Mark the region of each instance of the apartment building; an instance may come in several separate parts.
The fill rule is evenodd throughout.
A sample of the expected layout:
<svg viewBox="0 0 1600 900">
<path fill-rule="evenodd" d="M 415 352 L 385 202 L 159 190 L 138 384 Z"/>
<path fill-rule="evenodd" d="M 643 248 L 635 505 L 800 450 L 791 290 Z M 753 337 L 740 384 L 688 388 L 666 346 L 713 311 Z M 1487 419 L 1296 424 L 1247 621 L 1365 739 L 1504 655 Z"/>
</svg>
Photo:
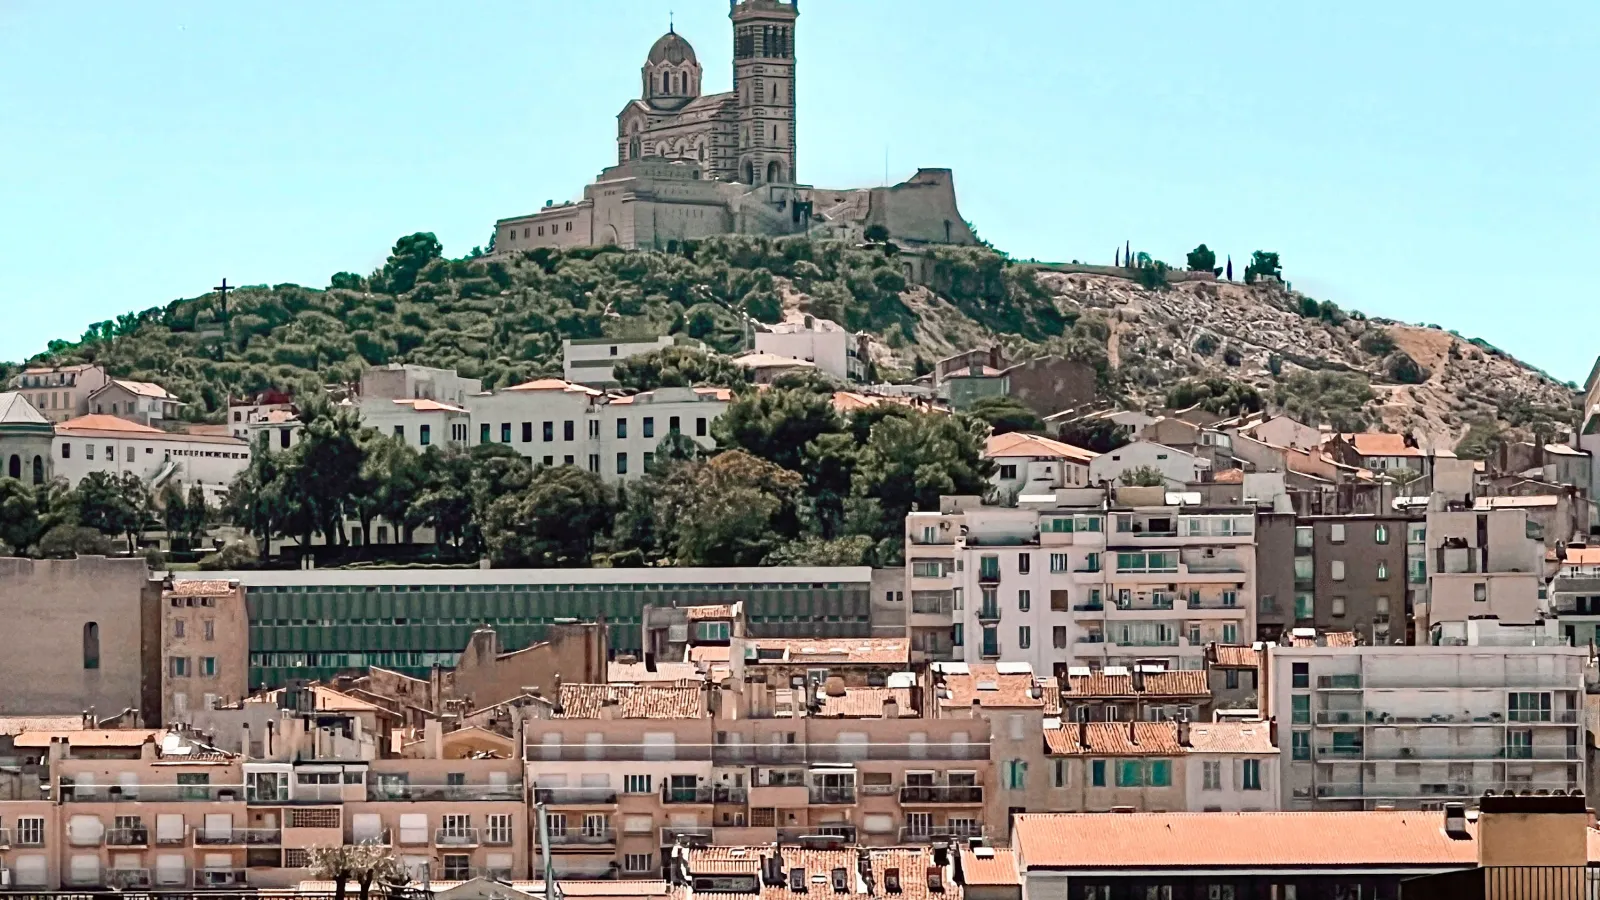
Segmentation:
<svg viewBox="0 0 1600 900">
<path fill-rule="evenodd" d="M 1560 633 L 1567 643 L 1579 647 L 1593 645 L 1600 636 L 1596 629 L 1600 624 L 1600 547 L 1572 545 L 1564 548 L 1556 572 L 1549 583 L 1545 612 L 1559 621 Z"/>
<path fill-rule="evenodd" d="M 607 338 L 563 339 L 563 380 L 577 384 L 601 388 L 616 386 L 614 368 L 617 363 L 630 358 L 668 349 L 675 345 L 675 338 L 670 335 L 647 339 Z"/>
<path fill-rule="evenodd" d="M 249 465 L 249 444 L 230 435 L 169 432 L 115 416 L 91 414 L 57 423 L 52 466 L 54 473 L 74 486 L 91 472 L 102 472 L 113 477 L 131 473 L 154 487 L 169 480 L 202 487 L 210 503 L 219 504 L 235 477 Z"/>
<path fill-rule="evenodd" d="M 1426 597 L 1417 603 L 1416 628 L 1420 635 L 1437 622 L 1464 621 L 1474 617 L 1494 616 L 1505 622 L 1529 623 L 1540 615 L 1539 593 L 1544 581 L 1544 545 L 1542 531 L 1532 527 L 1527 509 L 1429 509 L 1426 520 Z"/>
<path fill-rule="evenodd" d="M 955 878 L 955 855 L 923 846 L 887 848 L 849 846 L 849 842 L 834 842 L 812 846 L 681 846 L 674 849 L 670 878 L 675 896 L 690 900 L 698 896 L 727 900 L 806 900 L 814 894 L 844 898 L 897 897 L 909 900 L 963 900 L 965 886 Z"/>
<path fill-rule="evenodd" d="M 906 555 L 913 606 L 908 620 L 914 643 L 940 628 L 948 596 L 952 654 L 970 662 L 996 659 L 1029 663 L 1036 671 L 1053 672 L 1065 666 L 1153 665 L 1171 669 L 1199 669 L 1206 642 L 1237 643 L 1254 635 L 1255 578 L 1254 507 L 1206 507 L 1160 488 L 1061 489 L 1046 497 L 1025 497 L 1014 510 L 949 497 L 938 511 L 908 515 Z"/>
<path fill-rule="evenodd" d="M 1054 791 L 1044 811 L 1169 811 L 1186 809 L 1185 766 L 1180 722 L 1062 722 L 1044 732 L 1046 756 Z"/>
<path fill-rule="evenodd" d="M 31 367 L 10 379 L 9 386 L 25 395 L 34 408 L 52 422 L 61 422 L 89 413 L 88 396 L 108 383 L 110 376 L 102 366 L 90 363 L 56 367 Z"/>
<path fill-rule="evenodd" d="M 1279 754 L 1274 737 L 1275 725 L 1268 721 L 1228 721 L 1178 723 L 1179 739 L 1184 748 L 1186 810 L 1208 812 L 1249 812 L 1278 809 L 1280 800 L 1278 777 Z"/>
<path fill-rule="evenodd" d="M 847 381 L 866 381 L 869 356 L 866 336 L 852 332 L 832 321 L 807 315 L 800 320 L 760 326 L 753 332 L 754 352 L 802 360 L 812 363 L 821 371 L 835 378 Z"/>
<path fill-rule="evenodd" d="M 161 602 L 162 665 L 161 670 L 162 722 L 168 725 L 190 722 L 193 709 L 208 709 L 220 702 L 236 702 L 248 695 L 248 619 L 243 588 L 235 581 L 210 580 L 181 581 L 162 591 Z"/>
<path fill-rule="evenodd" d="M 990 481 L 1003 505 L 1012 505 L 1017 497 L 1026 494 L 1048 494 L 1062 488 L 1090 486 L 1089 463 L 1098 455 L 1090 451 L 1037 435 L 1013 432 L 988 438 L 984 456 L 995 464 L 995 471 Z"/>
<path fill-rule="evenodd" d="M 1185 485 L 1203 480 L 1211 471 L 1210 465 L 1203 459 L 1183 450 L 1146 440 L 1137 440 L 1094 458 L 1089 465 L 1090 483 L 1112 485 L 1122 483 L 1122 478 L 1129 473 L 1141 470 L 1154 470 L 1163 476 L 1166 487 L 1172 490 L 1182 490 Z"/>
<path fill-rule="evenodd" d="M 1192 722 L 1211 718 L 1212 697 L 1208 685 L 1208 672 L 1201 670 L 1169 671 L 1155 666 L 1108 666 L 1098 671 L 1083 667 L 1070 667 L 1062 687 L 1062 707 L 1065 718 L 1070 721 L 1109 722 L 1186 720 Z"/>
<path fill-rule="evenodd" d="M 1283 809 L 1435 808 L 1448 801 L 1469 801 L 1489 791 L 1581 791 L 1585 784 L 1583 706 L 1586 648 L 1565 647 L 1551 622 L 1548 626 L 1502 626 L 1492 620 L 1471 620 L 1427 646 L 1268 646 L 1265 711 L 1279 726 Z"/>
<path fill-rule="evenodd" d="M 1405 575 L 1407 518 L 1399 516 L 1317 516 L 1300 518 L 1295 530 L 1294 560 L 1294 620 L 1296 627 L 1311 627 L 1321 631 L 1354 631 L 1370 644 L 1405 642 L 1411 604 Z"/>
<path fill-rule="evenodd" d="M 1214 710 L 1260 710 L 1262 668 L 1265 647 L 1259 644 L 1238 646 L 1214 644 L 1205 649 L 1205 669 L 1208 687 Z"/>
<path fill-rule="evenodd" d="M 88 413 L 96 415 L 106 414 L 153 427 L 162 422 L 176 420 L 181 404 L 177 397 L 158 384 L 117 379 L 113 379 L 89 394 L 87 399 Z"/>
<path fill-rule="evenodd" d="M 250 613 L 250 685 L 276 688 L 291 679 L 329 679 L 346 670 L 377 666 L 418 678 L 428 678 L 434 665 L 453 666 L 479 626 L 492 625 L 506 651 L 520 650 L 547 638 L 549 626 L 570 620 L 593 621 L 604 615 L 612 652 L 641 654 L 641 621 L 645 606 L 742 605 L 749 633 L 756 637 L 868 637 L 871 633 L 870 610 L 872 571 L 869 567 L 748 567 L 557 570 L 458 570 L 436 569 L 251 571 L 203 573 L 173 572 L 173 580 L 231 580 L 242 585 Z"/>
</svg>

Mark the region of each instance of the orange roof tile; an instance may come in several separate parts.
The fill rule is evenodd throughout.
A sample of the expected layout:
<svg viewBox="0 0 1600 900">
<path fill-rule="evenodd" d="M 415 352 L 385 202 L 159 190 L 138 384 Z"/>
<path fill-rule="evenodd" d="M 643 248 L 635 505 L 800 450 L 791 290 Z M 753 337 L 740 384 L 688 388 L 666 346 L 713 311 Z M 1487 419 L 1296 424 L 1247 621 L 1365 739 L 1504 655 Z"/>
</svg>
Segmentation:
<svg viewBox="0 0 1600 900">
<path fill-rule="evenodd" d="M 1173 722 L 1089 722 L 1081 729 L 1086 742 L 1079 742 L 1080 730 L 1078 723 L 1064 723 L 1062 727 L 1044 731 L 1047 752 L 1052 755 L 1137 756 L 1174 756 L 1184 754 L 1185 748 L 1178 742 L 1177 724 Z"/>
<path fill-rule="evenodd" d="M 803 638 L 799 639 L 761 639 L 753 641 L 758 651 L 755 659 L 746 661 L 757 664 L 819 662 L 824 660 L 849 664 L 909 664 L 909 640 L 902 638 Z"/>
<path fill-rule="evenodd" d="M 57 426 L 58 430 L 101 431 L 117 431 L 132 434 L 147 434 L 159 435 L 167 434 L 160 429 L 144 425 L 114 416 L 101 414 L 90 414 L 67 420 Z"/>
<path fill-rule="evenodd" d="M 1036 435 L 1014 432 L 991 437 L 986 441 L 985 458 L 1022 457 L 1060 458 L 1082 463 L 1087 463 L 1098 457 L 1097 453 L 1058 441 Z"/>
<path fill-rule="evenodd" d="M 228 435 L 169 432 L 108 415 L 92 414 L 64 421 L 56 426 L 57 433 L 64 436 L 83 437 L 108 437 L 126 439 L 161 440 L 189 443 L 225 444 L 243 450 L 249 450 L 248 442 Z"/>
<path fill-rule="evenodd" d="M 560 692 L 561 712 L 558 717 L 576 719 L 597 719 L 602 717 L 602 708 L 611 703 L 615 704 L 615 715 L 619 718 L 644 718 L 667 719 L 702 718 L 705 714 L 701 689 L 697 686 L 650 684 L 638 685 L 562 684 Z"/>
<path fill-rule="evenodd" d="M 610 684 L 627 683 L 696 682 L 704 680 L 697 668 L 690 662 L 657 662 L 654 672 L 647 670 L 644 662 L 624 662 L 612 661 L 608 663 L 607 679 Z"/>
<path fill-rule="evenodd" d="M 939 677 L 939 707 L 953 709 L 971 707 L 975 701 L 983 708 L 1030 708 L 1043 709 L 1051 705 L 1052 699 L 1059 711 L 1059 688 L 1053 678 L 1038 678 L 1031 672 L 1000 672 L 995 664 L 969 664 L 966 672 L 944 672 Z"/>
<path fill-rule="evenodd" d="M 1219 721 L 1215 722 L 1196 722 L 1189 726 L 1189 752 L 1204 753 L 1257 753 L 1268 754 L 1277 752 L 1272 742 L 1270 725 L 1266 722 Z"/>
<path fill-rule="evenodd" d="M 1074 814 L 1024 814 L 1014 817 L 1015 845 L 1023 867 L 1060 869 L 1233 868 L 1344 866 L 1475 866 L 1478 850 L 1475 840 L 1454 840 L 1444 833 L 1441 813 L 1384 811 L 1336 812 L 1297 812 Z"/>
<path fill-rule="evenodd" d="M 960 852 L 962 878 L 965 885 L 999 886 L 1010 885 L 1020 885 L 1021 879 L 1018 872 L 1015 851 L 1007 848 L 980 848 L 989 851 L 981 858 L 973 848 L 963 846 Z"/>
<path fill-rule="evenodd" d="M 1245 472 L 1241 469 L 1228 469 L 1223 471 L 1216 473 L 1213 479 L 1213 483 L 1230 484 L 1243 484 Z"/>
<path fill-rule="evenodd" d="M 237 582 L 225 580 L 181 580 L 174 582 L 173 586 L 164 592 L 169 596 L 181 597 L 200 596 L 216 596 L 232 594 L 236 590 Z"/>
<path fill-rule="evenodd" d="M 1204 670 L 1181 670 L 1142 673 L 1143 690 L 1135 691 L 1133 674 L 1106 674 L 1103 670 L 1087 675 L 1069 675 L 1065 695 L 1069 697 L 1202 697 L 1211 695 Z"/>
<path fill-rule="evenodd" d="M 760 900 L 812 900 L 818 896 L 833 897 L 842 896 L 831 887 L 832 871 L 842 869 L 846 876 L 846 890 L 841 895 L 860 897 L 891 897 L 897 900 L 963 900 L 963 887 L 947 877 L 942 878 L 942 893 L 929 890 L 927 873 L 934 865 L 932 847 L 859 848 L 867 853 L 873 877 L 873 890 L 869 894 L 859 874 L 858 848 L 830 850 L 786 846 L 781 849 L 783 868 L 786 874 L 793 869 L 803 869 L 806 889 L 800 892 L 791 891 L 786 877 L 784 884 L 759 884 Z M 714 846 L 688 850 L 685 867 L 690 875 L 759 875 L 761 859 L 771 854 L 771 848 L 763 846 L 743 847 Z M 886 890 L 886 874 L 892 869 L 897 871 L 900 884 L 898 892 Z M 756 897 L 756 892 L 742 893 L 719 891 L 718 895 Z"/>
<path fill-rule="evenodd" d="M 1566 556 L 1562 563 L 1569 565 L 1600 565 L 1600 546 L 1592 547 L 1567 547 Z"/>
<path fill-rule="evenodd" d="M 1392 433 L 1367 432 L 1363 433 L 1347 433 L 1341 436 L 1353 445 L 1362 456 L 1388 457 L 1420 457 L 1424 455 L 1420 449 L 1407 444 L 1404 435 Z"/>
<path fill-rule="evenodd" d="M 418 398 L 420 399 L 396 399 L 392 401 L 395 405 L 407 406 L 417 412 L 442 412 L 467 413 L 467 409 L 457 406 L 443 403 L 434 400 Z"/>
<path fill-rule="evenodd" d="M 864 688 L 847 688 L 843 696 L 823 695 L 817 716 L 845 718 L 875 718 L 883 715 L 885 701 L 892 699 L 896 702 L 900 717 L 913 717 L 916 713 L 912 698 L 912 691 L 907 688 L 868 687 Z"/>
<path fill-rule="evenodd" d="M 1225 645 L 1219 644 L 1212 647 L 1212 665 L 1221 667 L 1234 668 L 1259 668 L 1261 660 L 1261 654 L 1253 645 Z"/>
<path fill-rule="evenodd" d="M 66 732 L 83 730 L 83 715 L 61 715 L 59 716 L 0 716 L 0 735 L 16 735 L 25 732 Z"/>
<path fill-rule="evenodd" d="M 558 378 L 548 378 L 544 379 L 538 379 L 503 389 L 507 391 L 560 391 L 587 394 L 591 396 L 601 396 L 603 392 L 577 384 L 570 383 Z"/>
<path fill-rule="evenodd" d="M 1333 647 L 1351 647 L 1356 646 L 1356 638 L 1354 632 L 1328 632 L 1321 635 L 1324 646 Z M 1290 635 L 1290 646 L 1303 647 L 1318 646 L 1317 638 L 1295 635 Z"/>
<path fill-rule="evenodd" d="M 121 387 L 129 392 L 139 396 L 168 400 L 178 399 L 161 386 L 153 383 L 115 379 L 110 383 Z"/>
</svg>

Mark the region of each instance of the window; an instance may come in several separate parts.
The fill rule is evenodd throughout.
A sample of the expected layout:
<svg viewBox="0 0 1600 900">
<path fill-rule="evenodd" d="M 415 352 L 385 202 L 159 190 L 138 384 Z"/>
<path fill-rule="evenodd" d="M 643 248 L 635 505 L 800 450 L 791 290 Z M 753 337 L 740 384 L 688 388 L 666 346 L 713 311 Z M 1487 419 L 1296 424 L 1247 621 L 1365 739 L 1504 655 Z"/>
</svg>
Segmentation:
<svg viewBox="0 0 1600 900">
<path fill-rule="evenodd" d="M 1388 544 L 1389 538 L 1388 527 L 1384 524 L 1376 524 L 1374 528 L 1374 534 L 1373 539 L 1376 544 Z"/>
<path fill-rule="evenodd" d="M 1295 609 L 1295 618 L 1301 620 L 1312 619 L 1314 615 L 1314 598 L 1311 592 L 1297 592 L 1294 597 Z"/>
<path fill-rule="evenodd" d="M 1225 669 L 1224 674 L 1225 688 L 1231 690 L 1235 690 L 1239 688 L 1239 670 L 1235 669 Z"/>
<path fill-rule="evenodd" d="M 1013 464 L 1011 465 L 1003 465 L 999 467 L 999 478 L 1002 480 L 1015 480 L 1017 476 L 1017 466 Z"/>
<path fill-rule="evenodd" d="M 470 878 L 471 867 L 470 866 L 471 856 L 467 854 L 443 854 L 443 879 L 447 881 L 464 881 Z M 447 820 L 452 817 L 446 816 Z"/>
<path fill-rule="evenodd" d="M 480 444 L 486 444 L 490 443 L 490 436 L 491 426 L 487 423 L 482 423 L 480 426 L 480 435 L 479 440 Z"/>
<path fill-rule="evenodd" d="M 1513 692 L 1508 695 L 1508 721 L 1527 722 L 1536 721 L 1547 722 L 1552 721 L 1552 695 L 1548 692 Z"/>
<path fill-rule="evenodd" d="M 1305 662 L 1294 662 L 1292 665 L 1292 687 L 1296 689 L 1309 689 L 1309 663 Z"/>
<path fill-rule="evenodd" d="M 1295 539 L 1295 546 L 1299 549 L 1308 549 L 1312 548 L 1314 542 L 1313 535 L 1313 529 L 1309 526 L 1300 526 L 1296 528 Z"/>
<path fill-rule="evenodd" d="M 186 620 L 181 618 L 173 620 L 173 638 L 184 638 L 186 631 Z"/>
<path fill-rule="evenodd" d="M 1222 627 L 1222 643 L 1227 644 L 1238 644 L 1238 625 L 1234 623 L 1224 623 Z M 1191 641 L 1192 644 L 1198 644 L 1198 641 Z"/>
<path fill-rule="evenodd" d="M 1107 761 L 1103 759 L 1091 760 L 1091 781 L 1093 786 L 1098 787 L 1105 787 L 1107 783 L 1106 776 L 1106 771 Z"/>
<path fill-rule="evenodd" d="M 648 774 L 629 774 L 624 776 L 624 792 L 631 794 L 652 794 L 652 776 Z"/>
<path fill-rule="evenodd" d="M 487 842 L 493 845 L 504 846 L 512 844 L 512 818 L 510 814 L 489 814 L 487 818 Z"/>
<path fill-rule="evenodd" d="M 653 417 L 644 417 L 642 424 L 642 436 L 645 438 L 653 438 L 655 433 L 654 422 Z"/>
<path fill-rule="evenodd" d="M 616 423 L 616 437 L 619 439 L 627 439 L 627 418 L 619 418 Z"/>
<path fill-rule="evenodd" d="M 554 465 L 554 457 L 551 455 L 545 455 L 542 459 L 542 465 L 548 467 Z"/>
<path fill-rule="evenodd" d="M 1310 695 L 1293 695 L 1292 700 L 1292 724 L 1311 724 Z"/>
<path fill-rule="evenodd" d="M 500 430 L 500 439 L 501 443 L 510 443 L 512 440 L 512 427 L 511 423 L 501 423 Z"/>
<path fill-rule="evenodd" d="M 1474 601 L 1479 602 L 1487 602 L 1487 585 L 1484 583 L 1478 583 L 1473 586 Z"/>
<path fill-rule="evenodd" d="M 1375 576 L 1377 581 L 1386 581 L 1389 577 L 1388 563 L 1384 560 L 1378 560 L 1376 564 L 1376 572 Z"/>
<path fill-rule="evenodd" d="M 696 419 L 696 436 L 702 437 L 707 436 L 707 418 L 701 417 Z"/>
<path fill-rule="evenodd" d="M 217 673 L 217 657 L 200 657 L 200 676 L 215 676 Z"/>
<path fill-rule="evenodd" d="M 1019 626 L 1018 631 L 1018 643 L 1019 649 L 1029 649 L 1031 646 L 1031 628 L 1028 626 Z"/>
<path fill-rule="evenodd" d="M 190 673 L 190 660 L 185 657 L 171 657 L 169 660 L 169 673 L 175 677 L 187 677 Z"/>
<path fill-rule="evenodd" d="M 100 669 L 100 637 L 98 624 L 94 622 L 87 622 L 82 628 L 82 663 L 84 670 Z"/>
<path fill-rule="evenodd" d="M 1335 617 L 1343 617 L 1346 613 L 1346 598 L 1342 597 L 1333 597 L 1331 603 L 1331 614 Z"/>
<path fill-rule="evenodd" d="M 45 819 L 41 817 L 18 817 L 16 821 L 16 834 L 18 846 L 42 846 L 45 841 L 44 833 Z"/>
<path fill-rule="evenodd" d="M 523 422 L 521 425 L 521 441 L 525 443 L 532 442 L 533 438 L 533 422 Z"/>
<path fill-rule="evenodd" d="M 1017 604 L 1019 611 L 1026 612 L 1031 609 L 1031 591 L 1024 589 L 1018 591 L 1018 595 Z"/>
<path fill-rule="evenodd" d="M 405 438 L 405 429 L 403 425 L 396 425 L 393 429 L 393 436 L 403 442 Z"/>
<path fill-rule="evenodd" d="M 599 474 L 600 469 L 600 456 L 597 454 L 589 454 L 589 470 L 593 473 Z"/>
<path fill-rule="evenodd" d="M 1208 791 L 1216 791 L 1221 790 L 1221 761 L 1207 761 L 1202 762 L 1203 776 L 1203 782 L 1202 789 Z"/>
<path fill-rule="evenodd" d="M 1294 731 L 1291 736 L 1292 740 L 1292 758 L 1296 760 L 1307 760 L 1311 759 L 1310 736 L 1310 731 Z"/>
<path fill-rule="evenodd" d="M 135 448 L 131 446 L 126 448 L 126 461 L 130 463 L 135 462 Z"/>
<path fill-rule="evenodd" d="M 1330 526 L 1330 541 L 1333 543 L 1344 543 L 1346 539 L 1346 526 L 1342 523 L 1332 523 Z"/>
<path fill-rule="evenodd" d="M 625 453 L 618 453 L 616 461 L 616 473 L 620 475 L 625 475 L 628 471 L 628 455 Z"/>
<path fill-rule="evenodd" d="M 1242 762 L 1240 789 L 1254 791 L 1261 790 L 1260 768 L 1261 764 L 1260 760 L 1254 759 L 1247 759 Z"/>
<path fill-rule="evenodd" d="M 1031 574 L 1031 554 L 1027 553 L 1020 553 L 1018 557 L 1018 570 L 1019 574 Z"/>
<path fill-rule="evenodd" d="M 1144 785 L 1144 766 L 1141 760 L 1119 760 L 1116 765 L 1116 787 L 1138 787 Z"/>
<path fill-rule="evenodd" d="M 215 640 L 215 621 L 211 619 L 205 619 L 203 622 L 203 639 L 207 641 L 211 641 Z"/>
<path fill-rule="evenodd" d="M 962 623 L 956 623 L 952 625 L 951 638 L 952 646 L 956 647 L 960 647 L 964 645 L 964 627 Z"/>
<path fill-rule="evenodd" d="M 1052 764 L 1052 786 L 1056 788 L 1067 788 L 1070 783 L 1070 774 L 1069 761 L 1065 759 L 1053 759 Z"/>
<path fill-rule="evenodd" d="M 431 443 L 431 426 L 427 424 L 423 424 L 419 426 L 419 444 L 422 446 L 429 446 Z"/>
<path fill-rule="evenodd" d="M 680 417 L 676 416 L 669 417 L 669 434 L 676 434 L 680 433 Z"/>
<path fill-rule="evenodd" d="M 1155 787 L 1171 787 L 1171 776 L 1172 764 L 1170 760 L 1154 760 L 1149 763 L 1149 785 Z"/>
<path fill-rule="evenodd" d="M 574 423 L 571 419 L 563 422 L 563 440 L 569 442 L 574 440 Z"/>
<path fill-rule="evenodd" d="M 71 447 L 70 443 L 63 443 L 61 447 L 61 459 L 71 459 Z"/>
<path fill-rule="evenodd" d="M 1025 760 L 1017 759 L 1006 760 L 1003 770 L 1005 788 L 1009 790 L 1025 790 L 1028 765 Z"/>
<path fill-rule="evenodd" d="M 544 442 L 552 442 L 554 439 L 554 422 L 550 421 L 546 421 L 542 423 L 542 433 Z"/>
<path fill-rule="evenodd" d="M 1065 553 L 1050 553 L 1050 571 L 1053 573 L 1059 573 L 1069 571 L 1069 555 Z"/>
<path fill-rule="evenodd" d="M 1067 649 L 1067 626 L 1052 626 L 1052 646 L 1056 649 Z"/>
<path fill-rule="evenodd" d="M 1330 577 L 1335 581 L 1341 581 L 1345 579 L 1345 563 L 1341 560 L 1333 560 L 1330 564 Z"/>
<path fill-rule="evenodd" d="M 630 873 L 647 873 L 653 870 L 654 853 L 629 853 L 625 855 L 624 870 Z"/>
</svg>

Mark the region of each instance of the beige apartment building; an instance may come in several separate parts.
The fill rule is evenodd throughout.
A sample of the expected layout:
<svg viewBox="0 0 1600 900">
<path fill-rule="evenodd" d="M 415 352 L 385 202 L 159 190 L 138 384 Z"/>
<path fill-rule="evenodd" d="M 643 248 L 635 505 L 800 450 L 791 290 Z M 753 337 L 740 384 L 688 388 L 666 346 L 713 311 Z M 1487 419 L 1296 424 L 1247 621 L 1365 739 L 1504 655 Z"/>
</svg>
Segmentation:
<svg viewBox="0 0 1600 900">
<path fill-rule="evenodd" d="M 109 383 L 110 378 L 105 369 L 97 364 L 79 364 L 61 367 L 32 367 L 11 378 L 9 387 L 23 393 L 34 407 L 52 422 L 61 422 L 88 413 L 88 397 Z"/>
<path fill-rule="evenodd" d="M 248 693 L 248 618 L 243 589 L 236 580 L 188 580 L 175 583 L 162 592 L 161 613 L 162 648 L 161 685 L 164 724 L 189 723 L 195 709 L 208 709 L 217 703 L 241 701 Z"/>
</svg>

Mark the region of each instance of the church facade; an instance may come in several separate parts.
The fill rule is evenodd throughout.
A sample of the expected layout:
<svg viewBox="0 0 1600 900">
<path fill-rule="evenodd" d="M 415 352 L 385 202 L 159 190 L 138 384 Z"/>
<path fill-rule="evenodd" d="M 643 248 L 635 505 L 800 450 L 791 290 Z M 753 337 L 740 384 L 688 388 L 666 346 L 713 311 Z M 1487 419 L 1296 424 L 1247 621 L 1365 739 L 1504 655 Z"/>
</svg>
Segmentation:
<svg viewBox="0 0 1600 900">
<path fill-rule="evenodd" d="M 798 181 L 795 101 L 797 0 L 729 0 L 733 32 L 733 91 L 704 94 L 703 69 L 691 43 L 671 29 L 651 46 L 641 73 L 641 95 L 626 104 L 617 117 L 617 161 L 584 190 L 583 199 L 497 221 L 494 250 L 503 253 L 545 247 L 602 246 L 672 249 L 681 241 L 728 233 L 778 235 L 806 233 L 859 240 L 871 224 L 883 224 L 897 240 L 912 244 L 975 243 L 975 238 L 957 210 L 951 172 L 926 168 L 901 185 L 863 190 L 819 190 Z"/>
</svg>

